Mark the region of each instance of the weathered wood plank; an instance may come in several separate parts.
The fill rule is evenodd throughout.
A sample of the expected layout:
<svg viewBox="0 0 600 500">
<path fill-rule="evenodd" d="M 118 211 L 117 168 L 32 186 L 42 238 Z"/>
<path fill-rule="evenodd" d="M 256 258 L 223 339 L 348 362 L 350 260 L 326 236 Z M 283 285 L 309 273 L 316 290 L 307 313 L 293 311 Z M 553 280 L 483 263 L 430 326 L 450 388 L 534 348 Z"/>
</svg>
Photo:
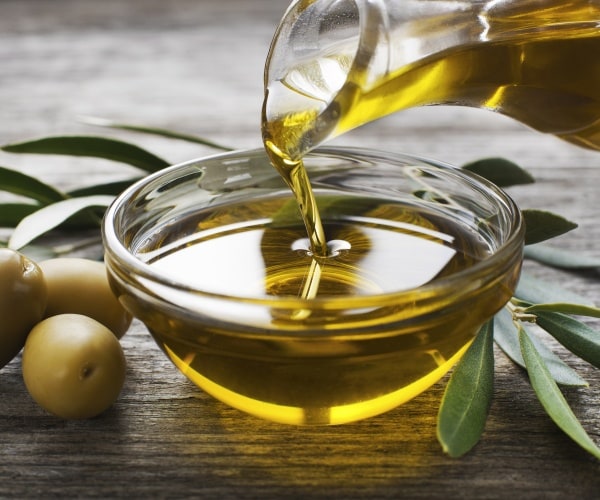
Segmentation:
<svg viewBox="0 0 600 500">
<path fill-rule="evenodd" d="M 443 383 L 389 414 L 351 425 L 322 428 L 299 428 L 270 424 L 242 414 L 215 401 L 191 385 L 169 363 L 138 321 L 122 341 L 128 360 L 128 380 L 118 403 L 104 415 L 89 421 L 64 422 L 47 415 L 32 402 L 24 389 L 17 358 L 0 372 L 0 498 L 77 497 L 336 498 L 526 498 L 593 498 L 600 485 L 600 464 L 571 443 L 544 414 L 522 373 L 498 351 L 495 398 L 483 441 L 467 456 L 457 461 L 444 456 L 435 438 L 435 420 Z M 208 149 L 175 141 L 87 127 L 77 122 L 79 114 L 178 129 L 237 147 L 260 146 L 258 125 L 262 92 L 262 67 L 273 29 L 288 2 L 267 0 L 251 1 L 138 0 L 120 2 L 5 0 L 0 7 L 0 143 L 6 143 L 49 134 L 74 133 L 109 134 L 137 142 L 175 163 L 208 153 Z M 335 142 L 419 154 L 460 164 L 483 156 L 503 155 L 519 162 L 537 177 L 537 184 L 510 190 L 522 206 L 554 210 L 580 223 L 580 229 L 556 243 L 600 257 L 600 225 L 597 208 L 600 180 L 600 156 L 534 133 L 507 119 L 475 110 L 435 108 L 405 112 L 361 129 Z M 131 169 L 99 161 L 0 154 L 0 164 L 20 168 L 65 188 L 132 175 Z M 565 391 L 568 399 L 595 441 L 600 442 L 600 374 L 584 363 L 565 355 L 590 383 L 590 388 Z M 584 294 L 600 304 L 599 275 L 571 274 L 532 265 L 533 273 Z"/>
</svg>

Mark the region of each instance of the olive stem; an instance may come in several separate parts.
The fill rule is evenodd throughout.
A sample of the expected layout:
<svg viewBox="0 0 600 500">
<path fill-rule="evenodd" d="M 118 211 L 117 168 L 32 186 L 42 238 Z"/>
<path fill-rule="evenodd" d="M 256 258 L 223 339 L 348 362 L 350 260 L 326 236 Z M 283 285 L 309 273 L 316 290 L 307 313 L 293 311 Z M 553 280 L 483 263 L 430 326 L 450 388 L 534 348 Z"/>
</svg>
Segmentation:
<svg viewBox="0 0 600 500">
<path fill-rule="evenodd" d="M 537 318 L 535 314 L 530 313 L 526 313 L 524 308 L 515 304 L 514 299 L 508 302 L 507 307 L 511 311 L 513 321 L 516 322 L 520 321 L 522 322 L 535 323 Z"/>
</svg>

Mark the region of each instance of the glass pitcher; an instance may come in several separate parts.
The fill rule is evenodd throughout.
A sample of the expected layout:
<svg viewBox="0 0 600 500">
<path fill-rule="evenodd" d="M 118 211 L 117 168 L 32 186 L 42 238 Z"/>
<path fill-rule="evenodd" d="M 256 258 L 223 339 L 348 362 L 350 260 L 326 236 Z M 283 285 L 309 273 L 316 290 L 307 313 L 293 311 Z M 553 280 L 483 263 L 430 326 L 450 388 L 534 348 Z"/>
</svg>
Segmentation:
<svg viewBox="0 0 600 500">
<path fill-rule="evenodd" d="M 368 122 L 400 110 L 417 106 L 452 104 L 488 109 L 511 117 L 531 127 L 588 148 L 600 150 L 600 0 L 297 0 L 290 5 L 275 34 L 266 64 L 263 115 L 263 134 L 266 144 L 274 139 L 287 158 L 297 159 L 326 140 Z"/>
</svg>

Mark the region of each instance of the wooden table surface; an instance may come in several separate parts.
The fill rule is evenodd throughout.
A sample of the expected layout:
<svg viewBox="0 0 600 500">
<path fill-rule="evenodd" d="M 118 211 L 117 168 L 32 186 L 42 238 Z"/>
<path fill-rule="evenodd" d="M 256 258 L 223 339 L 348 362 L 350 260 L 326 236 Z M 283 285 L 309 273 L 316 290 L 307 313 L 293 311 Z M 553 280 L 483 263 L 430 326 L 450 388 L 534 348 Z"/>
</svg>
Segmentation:
<svg viewBox="0 0 600 500">
<path fill-rule="evenodd" d="M 523 372 L 496 351 L 495 397 L 482 441 L 462 459 L 451 459 L 442 452 L 435 435 L 436 414 L 444 385 L 440 383 L 412 401 L 384 415 L 350 425 L 319 428 L 276 425 L 250 417 L 213 400 L 182 377 L 157 348 L 142 324 L 135 322 L 122 341 L 128 363 L 127 381 L 118 402 L 102 416 L 88 421 L 64 421 L 46 414 L 28 396 L 21 378 L 19 357 L 0 371 L 0 498 L 67 497 L 322 498 L 599 498 L 600 463 L 571 442 L 544 413 Z M 208 148 L 183 142 L 92 127 L 81 122 L 80 116 L 95 116 L 119 121 L 176 129 L 239 148 L 260 146 L 259 122 L 264 61 L 272 33 L 287 4 L 282 0 L 101 0 L 1 0 L 0 5 L 0 142 L 4 144 L 55 134 L 106 134 L 134 142 L 175 163 L 212 153 Z M 522 207 L 553 210 L 580 224 L 575 232 L 556 240 L 556 244 L 600 258 L 600 156 L 527 129 L 507 118 L 477 109 L 428 108 L 400 113 L 340 138 L 334 142 L 418 154 L 459 164 L 486 156 L 503 156 L 518 162 L 536 177 L 537 183 L 510 191 Z M 123 178 L 136 172 L 131 168 L 99 160 L 2 154 L 0 165 L 20 169 L 63 188 Z M 590 436 L 600 444 L 600 372 L 564 352 L 559 351 L 590 383 L 590 388 L 567 390 L 565 394 Z M 530 272 L 600 302 L 600 273 L 569 273 L 527 263 Z"/>
</svg>

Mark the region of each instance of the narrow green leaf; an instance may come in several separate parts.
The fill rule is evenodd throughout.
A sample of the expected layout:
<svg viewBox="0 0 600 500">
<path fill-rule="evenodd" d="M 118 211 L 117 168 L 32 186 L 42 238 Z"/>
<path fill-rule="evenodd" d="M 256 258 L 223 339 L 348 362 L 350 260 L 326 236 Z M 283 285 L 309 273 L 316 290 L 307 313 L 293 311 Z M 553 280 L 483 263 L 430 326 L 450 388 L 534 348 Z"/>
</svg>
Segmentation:
<svg viewBox="0 0 600 500">
<path fill-rule="evenodd" d="M 472 344 L 456 366 L 446 388 L 438 415 L 437 428 L 437 437 L 444 451 L 453 457 L 461 456 L 470 450 L 479 440 L 483 432 L 493 394 L 494 363 L 493 352 L 493 322 L 488 322 L 480 331 Z"/>
<path fill-rule="evenodd" d="M 540 311 L 544 311 L 575 315 L 600 318 L 600 308 L 586 305 L 569 303 L 545 303 L 543 304 L 534 304 L 526 307 L 524 311 L 527 313 L 536 313 Z"/>
<path fill-rule="evenodd" d="M 552 303 L 557 303 L 561 302 L 568 303 L 575 303 L 596 307 L 588 298 L 565 289 L 554 283 L 549 283 L 534 277 L 527 273 L 522 273 L 515 293 L 515 297 L 531 304 Z"/>
<path fill-rule="evenodd" d="M 43 206 L 38 204 L 18 203 L 8 203 L 4 204 L 0 204 L 0 227 L 7 228 L 15 228 L 24 218 L 41 209 Z M 93 214 L 87 212 L 78 214 L 66 221 L 63 225 L 64 229 L 77 230 L 93 228 L 98 228 L 98 223 L 104 212 L 104 210 L 95 209 Z"/>
<path fill-rule="evenodd" d="M 26 217 L 39 210 L 44 205 L 25 203 L 0 203 L 0 227 L 13 228 L 17 226 Z M 104 214 L 104 210 L 100 210 L 96 209 L 91 211 L 95 214 L 85 213 L 78 214 L 69 219 L 63 226 L 67 229 L 86 229 L 98 227 L 98 220 Z"/>
<path fill-rule="evenodd" d="M 16 226 L 23 218 L 40 209 L 43 205 L 24 203 L 5 203 L 0 205 L 0 227 L 12 228 Z"/>
<path fill-rule="evenodd" d="M 557 248 L 542 244 L 526 246 L 525 251 L 525 257 L 535 260 L 543 264 L 564 269 L 592 269 L 596 268 L 600 269 L 600 259 L 563 249 Z"/>
<path fill-rule="evenodd" d="M 507 309 L 503 309 L 494 317 L 494 339 L 496 343 L 509 358 L 515 363 L 525 369 L 525 362 L 522 356 L 518 336 L 518 327 L 512 319 L 512 314 Z M 539 339 L 532 335 L 531 339 L 547 366 L 553 379 L 559 384 L 569 386 L 585 387 L 589 385 L 586 380 L 581 377 L 569 366 L 565 363 L 548 347 Z"/>
<path fill-rule="evenodd" d="M 86 209 L 97 207 L 106 208 L 115 198 L 111 196 L 98 195 L 89 197 L 73 198 L 57 202 L 42 208 L 22 219 L 13 232 L 9 241 L 9 247 L 17 250 L 23 247 L 38 237 L 55 228 L 68 219 Z"/>
<path fill-rule="evenodd" d="M 90 247 L 94 243 L 101 248 L 101 236 L 97 235 L 96 237 L 77 241 L 74 243 L 64 244 L 54 247 L 38 245 L 27 245 L 19 249 L 19 252 L 27 256 L 34 261 L 39 262 L 71 253 L 82 248 Z M 8 242 L 0 239 L 0 247 L 8 248 Z"/>
<path fill-rule="evenodd" d="M 9 168 L 4 167 L 0 167 L 0 190 L 27 197 L 44 204 L 46 204 L 65 199 L 66 195 L 57 190 L 53 187 L 44 183 L 33 177 Z"/>
<path fill-rule="evenodd" d="M 547 413 L 558 426 L 581 447 L 596 457 L 600 459 L 600 448 L 593 442 L 572 411 L 557 385 L 552 379 L 548 370 L 527 333 L 524 329 L 519 329 L 519 338 L 523 357 L 526 363 L 528 373 L 531 384 L 539 400 Z"/>
<path fill-rule="evenodd" d="M 493 157 L 479 160 L 463 165 L 462 168 L 468 170 L 481 176 L 500 187 L 506 187 L 523 184 L 530 184 L 535 182 L 534 178 L 526 171 L 516 164 L 504 158 Z"/>
<path fill-rule="evenodd" d="M 114 139 L 90 136 L 54 136 L 15 144 L 5 145 L 1 149 L 7 152 L 19 153 L 67 155 L 71 156 L 94 157 L 125 163 L 149 172 L 153 172 L 168 167 L 169 163 L 155 155 L 133 144 Z"/>
<path fill-rule="evenodd" d="M 92 125 L 130 131 L 186 141 L 203 145 L 216 149 L 224 151 L 231 151 L 233 148 L 226 147 L 201 137 L 160 128 L 120 123 L 101 118 L 93 117 L 81 117 L 81 121 L 87 124 Z"/>
<path fill-rule="evenodd" d="M 578 227 L 577 224 L 570 221 L 556 214 L 546 211 L 531 209 L 526 209 L 522 211 L 526 225 L 525 244 L 528 245 L 538 243 L 564 234 Z"/>
<path fill-rule="evenodd" d="M 524 361 L 521 355 L 518 342 L 517 327 L 512 318 L 511 312 L 505 308 L 496 314 L 494 318 L 494 340 L 502 350 L 513 362 L 522 367 L 525 366 Z"/>
<path fill-rule="evenodd" d="M 79 197 L 95 195 L 110 195 L 117 196 L 129 186 L 141 178 L 142 177 L 136 177 L 128 180 L 118 181 L 81 188 L 68 192 L 68 195 L 72 197 Z"/>
<path fill-rule="evenodd" d="M 37 245 L 27 245 L 20 249 L 20 253 L 24 254 L 35 262 L 39 262 L 57 257 L 58 255 L 53 248 L 45 246 Z"/>
<path fill-rule="evenodd" d="M 552 335 L 557 340 L 570 351 L 582 359 L 600 369 L 600 332 L 593 329 L 584 323 L 564 314 L 552 312 L 538 311 L 536 314 L 537 318 L 536 322 L 542 328 Z"/>
</svg>

